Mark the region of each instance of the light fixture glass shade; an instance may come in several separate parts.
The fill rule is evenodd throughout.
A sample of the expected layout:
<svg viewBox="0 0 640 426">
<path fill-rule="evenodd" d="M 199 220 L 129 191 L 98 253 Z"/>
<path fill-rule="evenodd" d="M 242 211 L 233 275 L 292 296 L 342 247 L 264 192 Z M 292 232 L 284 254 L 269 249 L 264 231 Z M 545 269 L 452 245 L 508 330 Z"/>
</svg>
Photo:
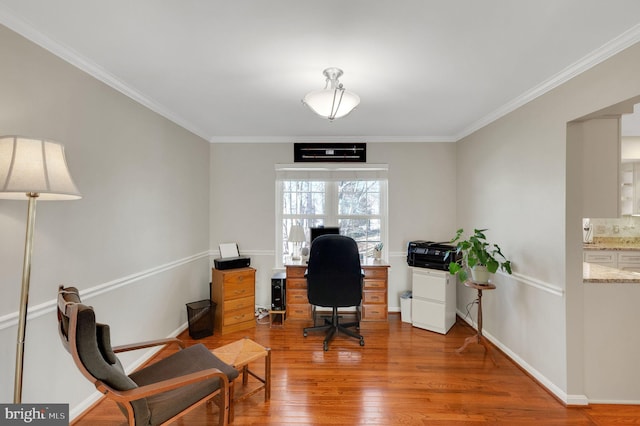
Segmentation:
<svg viewBox="0 0 640 426">
<path fill-rule="evenodd" d="M 349 114 L 360 102 L 360 98 L 355 94 L 343 89 L 326 89 L 309 92 L 304 98 L 303 102 L 314 112 L 324 118 L 331 120 L 343 117 Z"/>
<path fill-rule="evenodd" d="M 81 195 L 72 179 L 68 169 L 64 153 L 64 147 L 59 143 L 42 139 L 35 139 L 17 136 L 0 136 L 0 199 L 24 200 L 27 193 L 38 194 L 38 200 L 72 200 L 81 198 Z"/>
<path fill-rule="evenodd" d="M 360 97 L 354 93 L 346 90 L 338 79 L 344 72 L 337 68 L 326 68 L 323 73 L 326 77 L 326 85 L 324 89 L 310 92 L 303 98 L 302 102 L 318 115 L 331 121 L 347 115 L 360 104 Z"/>
</svg>

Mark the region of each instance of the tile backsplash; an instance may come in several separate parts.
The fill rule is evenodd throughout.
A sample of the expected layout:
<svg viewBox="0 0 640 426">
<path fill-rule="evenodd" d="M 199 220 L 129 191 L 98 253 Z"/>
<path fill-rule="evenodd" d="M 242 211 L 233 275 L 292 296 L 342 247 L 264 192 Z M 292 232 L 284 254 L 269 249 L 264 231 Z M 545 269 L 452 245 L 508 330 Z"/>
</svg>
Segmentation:
<svg viewBox="0 0 640 426">
<path fill-rule="evenodd" d="M 630 216 L 626 216 L 622 218 L 591 218 L 590 222 L 593 228 L 593 238 L 606 237 L 614 237 L 618 238 L 635 237 L 640 237 L 640 217 Z"/>
</svg>

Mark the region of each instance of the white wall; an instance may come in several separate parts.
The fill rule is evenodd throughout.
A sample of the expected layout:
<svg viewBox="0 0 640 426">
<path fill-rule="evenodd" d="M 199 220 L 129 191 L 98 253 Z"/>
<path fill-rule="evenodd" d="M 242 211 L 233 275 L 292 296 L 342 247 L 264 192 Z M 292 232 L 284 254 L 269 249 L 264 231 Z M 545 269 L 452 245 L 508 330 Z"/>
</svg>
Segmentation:
<svg viewBox="0 0 640 426">
<path fill-rule="evenodd" d="M 54 307 L 58 284 L 74 285 L 80 288 L 86 302 L 96 307 L 98 319 L 112 326 L 114 344 L 164 337 L 178 332 L 187 323 L 185 303 L 207 297 L 209 279 L 209 144 L 10 31 L 0 25 L 0 55 L 6 60 L 0 71 L 0 134 L 15 134 L 51 138 L 64 144 L 71 173 L 83 197 L 80 201 L 38 202 L 31 283 L 29 320 L 27 327 L 23 402 L 69 402 L 73 415 L 95 390 L 80 374 L 58 340 Z M 18 201 L 0 201 L 0 286 L 2 290 L 0 301 L 0 401 L 12 402 L 17 313 L 18 309 L 27 203 Z M 143 354 L 123 359 L 129 367 Z"/>
<path fill-rule="evenodd" d="M 515 276 L 497 275 L 498 290 L 486 294 L 484 328 L 491 337 L 535 376 L 568 403 L 582 403 L 591 398 L 589 392 L 600 386 L 601 369 L 636 371 L 637 364 L 585 364 L 585 349 L 597 349 L 598 353 L 590 354 L 590 359 L 607 359 L 604 354 L 624 350 L 639 351 L 637 346 L 623 348 L 632 323 L 622 322 L 611 328 L 608 342 L 621 343 L 616 347 L 597 345 L 597 335 L 584 318 L 601 309 L 616 309 L 615 304 L 605 308 L 592 297 L 585 298 L 582 280 L 581 243 L 581 224 L 582 186 L 582 147 L 567 143 L 567 123 L 581 117 L 640 94 L 640 45 L 636 45 L 610 59 L 458 142 L 457 168 L 459 175 L 457 207 L 459 223 L 466 228 L 487 227 L 493 240 L 497 241 L 513 262 Z M 621 392 L 611 398 L 640 401 L 637 394 L 637 378 L 629 373 L 620 384 Z M 458 308 L 462 309 L 475 295 L 466 289 L 458 289 Z"/>
<path fill-rule="evenodd" d="M 367 161 L 371 163 L 385 163 L 389 165 L 389 246 L 386 254 L 391 265 L 389 283 L 389 309 L 400 311 L 399 293 L 411 287 L 406 260 L 406 247 L 409 241 L 418 239 L 449 240 L 455 232 L 455 143 L 368 143 L 367 148 Z M 270 303 L 270 280 L 275 264 L 275 164 L 293 163 L 293 143 L 269 144 L 213 144 L 211 151 L 211 241 L 214 248 L 221 242 L 237 241 L 242 253 L 251 256 L 252 265 L 257 269 L 256 295 L 258 304 L 266 306 Z"/>
</svg>

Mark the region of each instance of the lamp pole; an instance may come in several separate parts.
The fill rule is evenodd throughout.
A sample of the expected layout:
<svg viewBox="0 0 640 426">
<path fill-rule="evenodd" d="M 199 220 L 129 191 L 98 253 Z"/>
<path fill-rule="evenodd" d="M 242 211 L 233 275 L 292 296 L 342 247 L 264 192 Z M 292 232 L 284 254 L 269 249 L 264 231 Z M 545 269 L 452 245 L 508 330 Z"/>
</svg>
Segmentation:
<svg viewBox="0 0 640 426">
<path fill-rule="evenodd" d="M 13 402 L 17 404 L 21 403 L 22 397 L 23 368 L 24 360 L 24 349 L 29 291 L 33 242 L 36 208 L 36 200 L 39 194 L 30 192 L 26 194 L 28 198 L 28 213 L 25 243 L 21 291 L 16 353 L 16 361 L 14 383 L 14 398 Z"/>
<path fill-rule="evenodd" d="M 36 208 L 36 200 L 73 200 L 82 198 L 70 175 L 65 158 L 63 145 L 50 140 L 12 135 L 0 136 L 0 199 L 24 201 L 25 193 L 28 200 L 27 222 L 19 310 L 14 385 L 14 403 L 18 404 L 22 402 L 24 354 L 30 280 Z"/>
</svg>

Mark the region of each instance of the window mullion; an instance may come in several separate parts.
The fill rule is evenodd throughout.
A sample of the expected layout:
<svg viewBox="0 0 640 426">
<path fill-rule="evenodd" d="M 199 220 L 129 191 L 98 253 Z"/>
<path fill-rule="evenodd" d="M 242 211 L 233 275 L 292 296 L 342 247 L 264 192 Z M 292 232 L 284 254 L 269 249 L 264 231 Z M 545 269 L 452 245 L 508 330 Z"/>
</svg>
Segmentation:
<svg viewBox="0 0 640 426">
<path fill-rule="evenodd" d="M 326 217 L 325 226 L 338 226 L 338 185 L 338 181 L 327 181 L 326 184 L 326 196 L 325 200 L 326 210 Z"/>
</svg>

